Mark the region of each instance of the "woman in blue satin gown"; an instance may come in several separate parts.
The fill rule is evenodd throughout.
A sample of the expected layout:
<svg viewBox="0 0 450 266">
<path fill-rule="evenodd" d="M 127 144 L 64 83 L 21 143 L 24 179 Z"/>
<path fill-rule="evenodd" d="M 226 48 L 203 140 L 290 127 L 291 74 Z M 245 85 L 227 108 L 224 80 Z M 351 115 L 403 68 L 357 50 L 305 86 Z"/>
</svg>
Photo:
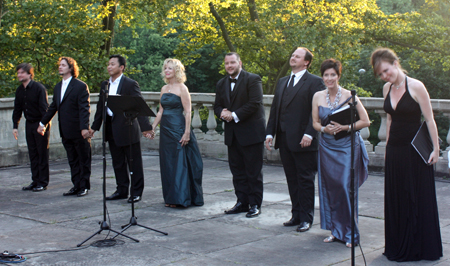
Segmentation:
<svg viewBox="0 0 450 266">
<path fill-rule="evenodd" d="M 195 135 L 191 130 L 191 99 L 188 89 L 184 83 L 186 79 L 184 67 L 179 60 L 169 58 L 164 61 L 161 75 L 166 83 L 166 85 L 162 87 L 160 95 L 160 107 L 153 124 L 154 130 L 160 123 L 160 143 L 159 147 L 161 176 L 163 195 L 166 207 L 187 207 L 191 205 L 200 206 L 204 204 L 202 186 L 203 163 Z"/>
<path fill-rule="evenodd" d="M 313 98 L 312 114 L 313 120 L 313 126 L 316 130 L 321 132 L 318 155 L 318 175 L 321 229 L 331 230 L 331 235 L 323 240 L 326 244 L 338 240 L 344 242 L 347 247 L 351 247 L 351 211 L 350 194 L 351 146 L 351 128 L 350 124 L 342 125 L 329 119 L 328 114 L 351 102 L 351 92 L 339 86 L 338 82 L 340 78 L 342 67 L 340 62 L 334 59 L 326 59 L 321 66 L 321 73 L 327 89 L 316 93 Z M 368 157 L 363 140 L 359 134 L 359 130 L 370 125 L 368 114 L 357 97 L 356 110 L 360 119 L 354 124 L 355 136 L 355 158 L 354 162 L 355 176 L 355 200 L 356 204 L 355 211 L 355 243 L 359 244 L 359 234 L 357 226 L 357 200 L 358 188 L 368 178 Z M 345 132 L 346 136 L 336 140 L 335 134 Z"/>
</svg>

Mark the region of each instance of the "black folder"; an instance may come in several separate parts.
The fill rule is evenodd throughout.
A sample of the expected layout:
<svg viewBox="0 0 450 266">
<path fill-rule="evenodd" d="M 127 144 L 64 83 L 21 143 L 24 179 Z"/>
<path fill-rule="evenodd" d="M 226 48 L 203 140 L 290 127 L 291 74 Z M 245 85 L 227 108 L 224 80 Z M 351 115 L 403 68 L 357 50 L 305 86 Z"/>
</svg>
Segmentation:
<svg viewBox="0 0 450 266">
<path fill-rule="evenodd" d="M 411 143 L 412 145 L 421 157 L 425 164 L 428 164 L 428 160 L 433 150 L 433 145 L 425 120 L 421 125 L 414 138 Z"/>
<path fill-rule="evenodd" d="M 329 116 L 329 121 L 333 121 L 338 123 L 342 125 L 350 125 L 351 121 L 351 112 L 350 105 L 345 105 L 340 108 L 336 110 L 333 111 Z M 343 138 L 350 134 L 351 133 L 345 131 L 341 131 L 334 136 L 336 141 L 337 140 Z M 355 111 L 355 122 L 359 120 L 359 116 L 356 110 Z"/>
</svg>

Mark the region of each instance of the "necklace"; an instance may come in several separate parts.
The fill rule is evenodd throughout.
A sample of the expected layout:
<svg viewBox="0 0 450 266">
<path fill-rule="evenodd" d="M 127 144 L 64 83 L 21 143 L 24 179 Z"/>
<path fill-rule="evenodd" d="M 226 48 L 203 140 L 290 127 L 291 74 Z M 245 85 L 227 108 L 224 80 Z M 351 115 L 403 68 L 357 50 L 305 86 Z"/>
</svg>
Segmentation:
<svg viewBox="0 0 450 266">
<path fill-rule="evenodd" d="M 397 91 L 402 85 L 405 81 L 406 80 L 406 76 L 405 74 L 405 78 L 397 87 L 397 84 L 396 86 L 394 82 L 394 86 L 396 87 Z"/>
<path fill-rule="evenodd" d="M 327 104 L 329 108 L 333 110 L 334 109 L 338 106 L 340 99 L 342 95 L 341 91 L 341 87 L 339 85 L 338 90 L 334 101 L 333 104 L 331 104 L 329 91 L 327 87 L 326 100 Z"/>
</svg>

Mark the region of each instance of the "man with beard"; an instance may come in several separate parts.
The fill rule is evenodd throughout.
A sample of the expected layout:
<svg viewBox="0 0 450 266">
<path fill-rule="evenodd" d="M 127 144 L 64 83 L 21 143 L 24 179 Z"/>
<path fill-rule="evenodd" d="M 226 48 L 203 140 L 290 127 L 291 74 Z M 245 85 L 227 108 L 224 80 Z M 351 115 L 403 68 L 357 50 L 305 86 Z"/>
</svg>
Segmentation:
<svg viewBox="0 0 450 266">
<path fill-rule="evenodd" d="M 225 69 L 228 75 L 220 80 L 217 84 L 216 89 L 216 95 L 214 109 L 216 116 L 225 121 L 224 138 L 225 143 L 228 147 L 228 156 L 229 166 L 233 176 L 233 183 L 238 202 L 230 209 L 225 211 L 226 214 L 235 214 L 243 212 L 247 212 L 246 217 L 250 218 L 258 216 L 261 212 L 262 197 L 263 191 L 263 177 L 262 172 L 265 130 L 265 115 L 262 102 L 263 98 L 263 94 L 261 78 L 258 75 L 242 70 L 242 63 L 238 54 L 234 52 L 225 55 Z"/>
<path fill-rule="evenodd" d="M 32 184 L 22 188 L 24 190 L 30 190 L 34 192 L 38 192 L 46 190 L 49 182 L 49 149 L 50 123 L 43 137 L 37 131 L 39 122 L 46 112 L 48 108 L 48 101 L 46 88 L 40 83 L 33 80 L 34 76 L 34 68 L 29 63 L 21 63 L 16 68 L 18 80 L 22 83 L 17 89 L 15 96 L 13 116 L 13 134 L 15 139 L 18 140 L 18 125 L 23 113 L 26 120 L 26 138 L 30 161 L 32 176 Z"/>
<path fill-rule="evenodd" d="M 50 122 L 54 115 L 58 112 L 59 129 L 63 145 L 66 150 L 68 160 L 71 170 L 71 179 L 74 186 L 62 196 L 68 196 L 75 195 L 79 197 L 87 195 L 90 188 L 91 162 L 91 151 L 89 127 L 90 105 L 90 96 L 87 84 L 78 79 L 79 71 L 77 63 L 73 58 L 67 57 L 61 57 L 58 62 L 59 68 L 59 74 L 63 79 L 54 88 L 54 92 L 53 101 L 47 112 L 41 120 L 39 128 L 37 130 L 42 136 L 45 132 L 46 126 Z"/>
<path fill-rule="evenodd" d="M 313 222 L 314 212 L 314 181 L 317 170 L 317 152 L 318 148 L 317 133 L 312 125 L 312 100 L 315 93 L 326 88 L 321 77 L 310 74 L 307 70 L 313 60 L 313 55 L 307 48 L 299 47 L 292 54 L 290 59 L 291 75 L 281 78 L 277 84 L 266 131 L 266 149 L 271 150 L 273 139 L 276 135 L 275 149 L 280 149 L 280 155 L 287 181 L 292 205 L 292 216 L 290 220 L 284 223 L 284 226 L 293 226 L 298 225 L 297 232 L 304 232 L 309 230 Z"/>
</svg>

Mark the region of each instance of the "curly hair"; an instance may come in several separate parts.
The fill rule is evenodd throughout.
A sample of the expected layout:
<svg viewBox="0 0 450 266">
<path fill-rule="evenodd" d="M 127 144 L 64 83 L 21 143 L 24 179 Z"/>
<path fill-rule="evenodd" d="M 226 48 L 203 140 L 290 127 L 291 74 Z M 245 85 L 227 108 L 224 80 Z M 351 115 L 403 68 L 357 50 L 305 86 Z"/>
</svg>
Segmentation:
<svg viewBox="0 0 450 266">
<path fill-rule="evenodd" d="M 172 65 L 173 69 L 175 72 L 175 77 L 176 81 L 180 83 L 184 83 L 186 80 L 185 69 L 182 63 L 177 59 L 167 58 L 164 62 L 162 68 L 161 76 L 162 76 L 165 83 L 168 84 L 168 81 L 165 76 L 164 70 L 167 65 L 170 64 Z"/>
<path fill-rule="evenodd" d="M 69 66 L 69 67 L 71 70 L 71 75 L 75 78 L 77 78 L 79 75 L 79 68 L 77 63 L 73 58 L 69 57 L 60 57 L 58 61 L 58 65 L 60 64 L 61 60 L 65 60 Z"/>
</svg>

